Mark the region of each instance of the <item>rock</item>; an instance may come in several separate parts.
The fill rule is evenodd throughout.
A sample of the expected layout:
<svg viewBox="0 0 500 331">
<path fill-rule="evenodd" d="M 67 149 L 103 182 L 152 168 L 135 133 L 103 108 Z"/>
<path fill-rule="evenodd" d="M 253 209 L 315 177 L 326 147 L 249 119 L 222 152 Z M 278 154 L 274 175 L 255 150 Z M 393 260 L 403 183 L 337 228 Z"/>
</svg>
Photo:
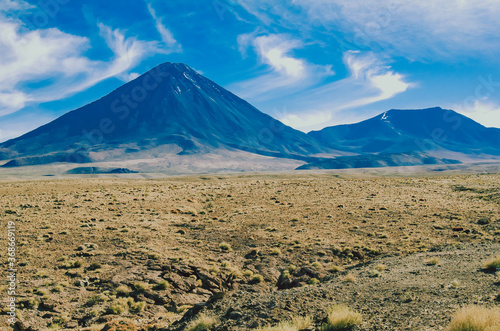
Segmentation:
<svg viewBox="0 0 500 331">
<path fill-rule="evenodd" d="M 352 251 L 353 256 L 357 259 L 360 260 L 362 260 L 364 258 L 364 254 L 362 252 L 356 251 Z"/>
<path fill-rule="evenodd" d="M 148 272 L 144 274 L 143 279 L 146 282 L 153 284 L 159 283 L 163 279 L 160 277 L 160 273 L 152 272 Z"/>
<path fill-rule="evenodd" d="M 211 297 L 210 295 L 209 301 L 208 299 L 207 304 L 215 302 L 221 300 L 226 296 L 227 292 L 215 292 Z"/>
<path fill-rule="evenodd" d="M 203 270 L 198 270 L 196 271 L 196 275 L 202 282 L 202 287 L 208 290 L 221 290 L 222 288 L 222 284 L 221 279 Z"/>
<path fill-rule="evenodd" d="M 202 288 L 198 288 L 193 291 L 193 293 L 195 293 L 201 295 L 206 295 L 211 296 L 213 293 L 210 291 Z"/>
<path fill-rule="evenodd" d="M 112 321 L 106 324 L 102 330 L 100 331 L 136 331 L 138 330 L 136 324 L 131 321 L 121 320 L 119 321 Z"/>
<path fill-rule="evenodd" d="M 96 323 L 103 324 L 109 323 L 113 321 L 116 317 L 117 316 L 111 315 L 101 315 L 96 321 Z"/>
<path fill-rule="evenodd" d="M 168 330 L 172 330 L 179 331 L 185 330 L 187 325 L 188 321 L 192 319 L 205 307 L 204 303 L 200 304 L 196 304 L 183 315 L 182 319 L 177 321 L 168 328 Z M 160 329 L 163 330 L 167 330 L 165 329 Z"/>
<path fill-rule="evenodd" d="M 314 278 L 321 279 L 320 274 L 318 270 L 315 269 L 317 268 L 307 266 L 305 267 L 303 267 L 296 270 L 293 275 L 296 277 L 301 277 L 305 275 L 309 276 L 309 278 Z"/>
<path fill-rule="evenodd" d="M 464 228 L 462 227 L 456 227 L 452 228 L 452 231 L 456 232 L 460 232 L 464 230 Z"/>
<path fill-rule="evenodd" d="M 17 321 L 14 325 L 13 328 L 14 331 L 37 331 L 37 329 L 31 326 L 26 324 L 26 322 Z"/>
<path fill-rule="evenodd" d="M 200 295 L 192 293 L 187 293 L 183 294 L 179 293 L 180 294 L 173 294 L 169 297 L 172 299 L 173 304 L 177 307 L 188 305 L 189 306 L 194 306 L 194 305 L 206 302 L 209 298 L 209 296 L 207 295 Z"/>
<path fill-rule="evenodd" d="M 233 311 L 228 315 L 229 319 L 238 320 L 242 318 L 243 316 L 243 314 L 241 312 L 237 311 Z"/>
<path fill-rule="evenodd" d="M 75 321 L 69 321 L 71 322 L 67 322 L 65 325 L 65 328 L 72 329 L 76 328 L 78 327 L 78 323 Z"/>
<path fill-rule="evenodd" d="M 245 258 L 248 259 L 253 259 L 257 258 L 260 254 L 259 250 L 257 249 L 252 249 L 249 253 L 245 255 Z"/>
<path fill-rule="evenodd" d="M 478 220 L 477 224 L 481 225 L 485 225 L 490 224 L 490 219 L 486 218 L 482 218 Z"/>
<path fill-rule="evenodd" d="M 68 271 L 64 273 L 66 274 L 65 275 L 71 278 L 74 278 L 81 277 L 81 274 L 77 272 L 72 272 Z"/>
<path fill-rule="evenodd" d="M 148 298 L 152 299 L 156 305 L 172 305 L 172 300 L 169 296 L 168 293 L 162 293 L 164 294 L 158 293 L 154 293 L 152 294 L 148 294 Z"/>
<path fill-rule="evenodd" d="M 143 301 L 149 304 L 155 304 L 156 301 L 155 300 L 145 296 L 144 294 L 139 294 L 136 299 L 139 301 Z"/>
<path fill-rule="evenodd" d="M 51 312 L 62 312 L 60 311 L 62 310 L 57 308 L 61 305 L 59 303 L 54 300 L 45 298 L 43 298 L 40 303 L 39 305 L 39 309 Z"/>
<path fill-rule="evenodd" d="M 196 281 L 194 278 L 190 277 L 183 277 L 179 275 L 176 273 L 168 273 L 161 276 L 170 283 L 176 288 L 184 292 L 189 292 L 196 288 Z"/>
<path fill-rule="evenodd" d="M 177 264 L 179 265 L 174 265 L 170 268 L 178 274 L 185 277 L 189 277 L 190 276 L 195 275 L 195 273 L 194 269 L 197 269 L 194 267 L 183 264 Z"/>
<path fill-rule="evenodd" d="M 153 331 L 157 331 L 162 330 L 162 328 L 160 324 L 154 323 L 150 323 L 152 324 L 148 324 L 144 326 L 144 330 Z"/>
<path fill-rule="evenodd" d="M 154 271 L 162 271 L 163 269 L 163 267 L 158 263 L 151 260 L 148 260 L 147 265 L 148 269 Z"/>
<path fill-rule="evenodd" d="M 293 287 L 294 287 L 294 283 L 292 282 L 291 277 L 288 273 L 284 273 L 283 271 L 278 279 L 277 284 L 278 289 L 282 290 L 283 289 L 289 289 Z"/>
<path fill-rule="evenodd" d="M 96 255 L 95 253 L 87 252 L 79 252 L 75 254 L 78 257 L 91 257 Z"/>
</svg>

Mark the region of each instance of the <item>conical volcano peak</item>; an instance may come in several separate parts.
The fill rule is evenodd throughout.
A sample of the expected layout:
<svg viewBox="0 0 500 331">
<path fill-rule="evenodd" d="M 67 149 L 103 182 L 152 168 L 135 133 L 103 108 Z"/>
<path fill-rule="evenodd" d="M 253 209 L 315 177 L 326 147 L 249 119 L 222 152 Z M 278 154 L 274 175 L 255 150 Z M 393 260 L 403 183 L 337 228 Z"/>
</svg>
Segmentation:
<svg viewBox="0 0 500 331">
<path fill-rule="evenodd" d="M 49 123 L 20 137 L 1 144 L 0 148 L 17 157 L 38 157 L 36 162 L 50 163 L 54 161 L 53 153 L 68 155 L 75 152 L 84 155 L 86 160 L 93 159 L 88 155 L 113 155 L 133 150 L 126 157 L 133 158 L 135 153 L 147 153 L 160 147 L 166 149 L 181 149 L 184 154 L 195 153 L 211 150 L 240 150 L 262 155 L 292 158 L 303 158 L 318 153 L 324 153 L 330 151 L 304 133 L 295 130 L 280 123 L 183 63 L 167 62 L 159 65 L 93 103 L 72 111 Z"/>
<path fill-rule="evenodd" d="M 168 85 L 170 90 L 179 94 L 182 86 L 189 88 L 192 87 L 201 90 L 204 84 L 206 84 L 209 80 L 204 77 L 195 70 L 183 63 L 176 63 L 166 62 L 159 65 L 151 70 L 143 76 L 151 75 L 157 77 L 161 77 L 160 85 L 164 86 Z M 207 84 L 212 86 L 215 84 Z"/>
<path fill-rule="evenodd" d="M 179 63 L 165 62 L 152 69 L 151 71 L 158 71 L 165 72 L 171 74 L 180 73 L 180 74 L 184 73 L 200 75 L 199 74 L 198 72 L 187 65 L 183 63 Z"/>
</svg>

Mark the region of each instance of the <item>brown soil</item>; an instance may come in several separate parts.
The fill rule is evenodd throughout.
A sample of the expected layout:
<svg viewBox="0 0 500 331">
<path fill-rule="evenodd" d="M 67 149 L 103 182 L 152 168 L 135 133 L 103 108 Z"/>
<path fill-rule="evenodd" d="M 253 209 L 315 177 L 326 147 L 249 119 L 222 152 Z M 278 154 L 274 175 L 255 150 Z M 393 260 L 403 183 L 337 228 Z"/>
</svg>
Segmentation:
<svg viewBox="0 0 500 331">
<path fill-rule="evenodd" d="M 363 330 L 440 330 L 447 324 L 453 311 L 467 303 L 497 305 L 498 277 L 480 270 L 484 260 L 500 253 L 500 175 L 441 176 L 412 178 L 402 177 L 368 177 L 298 174 L 287 175 L 209 176 L 147 180 L 107 179 L 78 179 L 54 181 L 8 182 L 0 184 L 2 225 L 15 220 L 17 231 L 18 265 L 17 330 L 69 329 L 80 330 L 129 330 L 182 329 L 187 321 L 201 310 L 211 311 L 221 319 L 218 329 L 242 329 L 271 324 L 294 314 L 312 315 L 316 328 L 320 325 L 327 307 L 335 303 L 345 303 L 364 314 Z M 438 265 L 427 265 L 424 260 L 433 255 L 441 256 Z M 357 278 L 352 284 L 342 280 L 348 272 Z M 387 269 L 377 273 L 373 270 L 378 263 Z M 0 326 L 7 326 L 7 316 L 1 315 Z M 0 250 L 6 253 L 6 240 L 1 240 Z M 334 273 L 333 266 L 342 266 L 345 271 Z M 8 269 L 7 260 L 2 258 L 3 270 Z M 0 290 L 6 299 L 6 285 Z"/>
</svg>

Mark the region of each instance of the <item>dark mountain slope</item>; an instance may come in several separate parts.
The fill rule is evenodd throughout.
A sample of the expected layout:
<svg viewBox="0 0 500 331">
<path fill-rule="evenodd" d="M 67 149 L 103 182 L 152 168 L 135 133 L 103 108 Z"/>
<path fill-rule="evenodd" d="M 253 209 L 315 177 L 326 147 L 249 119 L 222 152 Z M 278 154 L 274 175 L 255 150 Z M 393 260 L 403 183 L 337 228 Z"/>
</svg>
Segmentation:
<svg viewBox="0 0 500 331">
<path fill-rule="evenodd" d="M 326 146 L 335 147 L 336 149 L 360 153 L 396 153 L 417 151 L 422 152 L 432 152 L 445 150 L 467 154 L 483 154 L 500 155 L 500 129 L 492 128 L 487 128 L 472 120 L 451 110 L 445 110 L 440 107 L 420 110 L 391 110 L 372 118 L 355 124 L 334 126 L 325 128 L 319 131 L 313 131 L 308 134 Z"/>
<path fill-rule="evenodd" d="M 31 157 L 29 163 L 41 163 L 60 162 L 63 155 L 67 155 L 67 160 L 73 162 L 95 160 L 96 156 L 92 154 L 113 151 L 114 154 L 148 149 L 158 146 L 172 144 L 179 146 L 184 154 L 194 154 L 216 148 L 233 148 L 264 155 L 293 158 L 306 158 L 310 155 L 329 151 L 312 138 L 305 134 L 289 127 L 261 112 L 251 105 L 198 73 L 184 64 L 165 63 L 121 87 L 104 97 L 88 105 L 70 112 L 51 122 L 20 137 L 0 144 L 0 158 L 5 160 L 14 158 Z M 26 159 L 12 161 L 10 165 L 20 165 L 26 163 Z M 32 157 L 44 156 L 36 162 Z"/>
<path fill-rule="evenodd" d="M 424 153 L 412 152 L 407 153 L 381 154 L 375 154 L 352 156 L 344 156 L 331 159 L 312 162 L 299 167 L 297 170 L 330 169 L 366 168 L 390 167 L 403 166 L 429 165 L 448 164 L 459 164 L 462 162 L 455 160 L 437 158 Z"/>
</svg>

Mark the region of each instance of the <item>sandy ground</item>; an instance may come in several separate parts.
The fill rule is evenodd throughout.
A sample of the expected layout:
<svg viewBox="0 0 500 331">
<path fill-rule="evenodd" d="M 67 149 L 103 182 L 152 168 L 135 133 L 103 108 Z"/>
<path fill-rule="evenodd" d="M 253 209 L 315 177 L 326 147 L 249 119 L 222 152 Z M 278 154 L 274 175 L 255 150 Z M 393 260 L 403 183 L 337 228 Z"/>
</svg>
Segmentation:
<svg viewBox="0 0 500 331">
<path fill-rule="evenodd" d="M 245 174 L 214 174 L 185 177 L 134 179 L 121 175 L 116 178 L 88 178 L 29 180 L 3 180 L 0 185 L 2 224 L 16 222 L 18 294 L 17 298 L 18 330 L 72 329 L 77 330 L 129 330 L 182 329 L 181 320 L 197 314 L 200 308 L 218 315 L 220 330 L 249 328 L 273 323 L 293 314 L 311 314 L 316 327 L 320 325 L 326 307 L 337 302 L 345 303 L 364 314 L 363 330 L 439 330 L 444 328 L 454 311 L 465 304 L 498 305 L 498 276 L 481 270 L 484 261 L 500 253 L 500 175 L 478 173 L 457 175 L 440 172 L 396 175 L 379 169 L 356 173 L 352 172 Z M 7 286 L 1 284 L 2 308 L 5 312 Z M 7 259 L 2 252 L 2 278 L 6 279 Z M 425 261 L 434 255 L 440 257 L 435 266 Z M 351 284 L 343 280 L 350 272 L 356 280 Z M 7 240 L 1 240 L 0 251 L 7 252 Z M 7 315 L 1 315 L 0 326 L 7 327 Z M 385 271 L 374 271 L 377 264 L 385 265 Z M 283 273 L 288 270 L 288 282 L 283 281 Z"/>
</svg>

